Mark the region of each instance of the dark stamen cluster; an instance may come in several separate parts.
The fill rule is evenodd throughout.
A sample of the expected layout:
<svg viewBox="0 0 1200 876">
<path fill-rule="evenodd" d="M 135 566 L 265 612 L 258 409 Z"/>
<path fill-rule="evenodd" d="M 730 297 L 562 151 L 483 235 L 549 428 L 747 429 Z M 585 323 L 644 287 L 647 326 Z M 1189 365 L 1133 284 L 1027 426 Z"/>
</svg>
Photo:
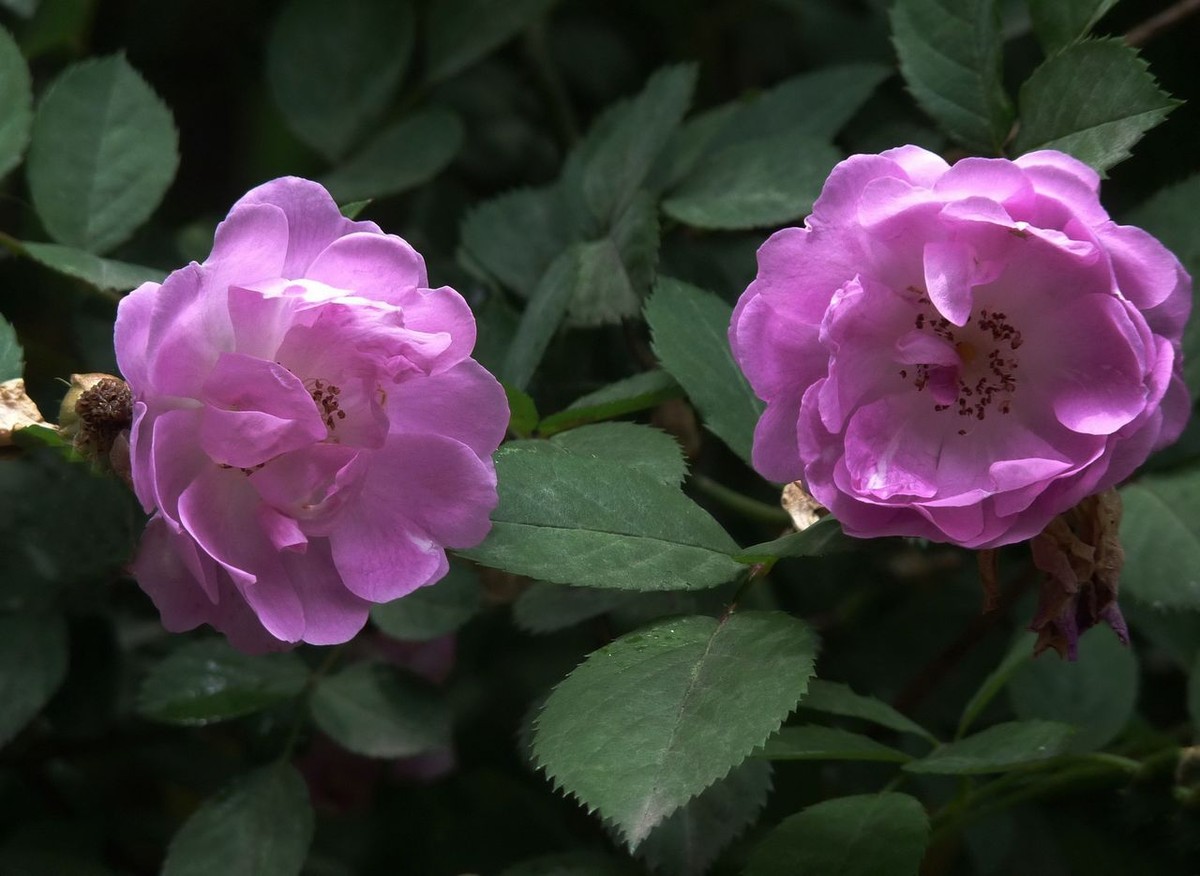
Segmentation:
<svg viewBox="0 0 1200 876">
<path fill-rule="evenodd" d="M 1006 313 L 981 309 L 974 325 L 997 346 L 987 354 L 984 374 L 969 384 L 965 376 L 966 368 L 960 370 L 955 403 L 933 405 L 936 413 L 954 407 L 958 416 L 984 421 L 991 406 L 1006 416 L 1010 412 L 1012 399 L 1017 383 L 1018 358 L 1003 353 L 1017 350 L 1023 343 L 1022 334 L 1009 322 Z M 914 327 L 920 331 L 929 331 L 954 345 L 965 362 L 970 362 L 975 353 L 971 343 L 958 340 L 954 327 L 946 318 L 923 312 L 914 317 Z M 899 369 L 900 378 L 910 380 L 918 392 L 926 389 L 930 376 L 930 365 L 918 364 L 911 369 Z M 917 304 L 925 308 L 930 305 L 929 299 L 913 286 L 908 290 L 918 295 Z M 960 429 L 957 434 L 966 435 L 966 429 Z M 1006 344 L 1009 351 L 1001 351 Z"/>
<path fill-rule="evenodd" d="M 323 416 L 324 422 L 329 429 L 335 429 L 335 421 L 345 419 L 346 415 L 340 408 L 338 397 L 342 391 L 339 386 L 326 383 L 319 379 L 313 381 L 310 394 Z"/>
</svg>

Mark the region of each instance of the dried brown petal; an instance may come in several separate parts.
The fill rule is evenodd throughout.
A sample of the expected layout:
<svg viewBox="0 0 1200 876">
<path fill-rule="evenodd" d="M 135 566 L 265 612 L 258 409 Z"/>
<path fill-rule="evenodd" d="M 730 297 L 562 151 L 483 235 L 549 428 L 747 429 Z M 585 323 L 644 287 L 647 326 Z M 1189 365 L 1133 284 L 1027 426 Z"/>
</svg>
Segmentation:
<svg viewBox="0 0 1200 876">
<path fill-rule="evenodd" d="M 1128 632 L 1117 602 L 1118 586 L 1124 555 L 1119 540 L 1121 500 L 1115 489 L 1086 499 L 1074 508 L 1054 519 L 1047 528 L 1030 542 L 1035 566 L 1047 574 L 1041 586 L 1038 608 L 1030 629 L 1038 633 L 1035 655 L 1051 647 L 1068 660 L 1075 660 L 1079 636 L 1100 622 L 1108 623 L 1123 642 L 1128 643 Z"/>
<path fill-rule="evenodd" d="M 13 433 L 27 426 L 44 423 L 44 419 L 36 405 L 27 395 L 23 378 L 17 378 L 0 382 L 0 447 L 11 446 Z"/>
<path fill-rule="evenodd" d="M 783 489 L 780 501 L 781 505 L 791 518 L 793 525 L 797 531 L 802 531 L 814 524 L 822 517 L 828 514 L 828 510 L 808 492 L 801 481 L 795 481 L 786 485 Z"/>
</svg>

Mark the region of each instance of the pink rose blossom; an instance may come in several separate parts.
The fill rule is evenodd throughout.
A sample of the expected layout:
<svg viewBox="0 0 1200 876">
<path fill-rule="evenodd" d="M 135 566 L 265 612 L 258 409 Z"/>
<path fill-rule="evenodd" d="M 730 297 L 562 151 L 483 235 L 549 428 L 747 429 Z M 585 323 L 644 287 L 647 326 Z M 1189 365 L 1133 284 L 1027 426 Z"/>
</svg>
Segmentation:
<svg viewBox="0 0 1200 876">
<path fill-rule="evenodd" d="M 390 601 L 441 578 L 447 571 L 446 549 L 473 546 L 485 537 L 497 498 L 492 456 L 509 422 L 505 394 L 495 379 L 470 357 L 477 330 L 465 300 L 449 287 L 429 289 L 423 260 L 405 241 L 369 223 L 346 220 L 323 187 L 302 179 L 283 177 L 246 193 L 218 228 L 210 257 L 173 272 L 162 284 L 146 283 L 120 302 L 115 339 L 119 365 L 133 392 L 132 474 L 135 491 L 151 518 L 133 565 L 134 576 L 156 604 L 168 629 L 179 632 L 209 622 L 243 650 L 258 651 L 298 642 L 329 644 L 347 641 L 363 627 L 371 603 Z"/>
<path fill-rule="evenodd" d="M 875 155 L 855 155 L 834 168 L 804 228 L 781 229 L 758 250 L 758 275 L 738 302 L 729 333 L 734 356 L 767 408 L 756 429 L 752 460 L 761 474 L 780 483 L 800 479 L 855 536 L 907 535 L 976 548 L 995 547 L 1036 536 L 1058 513 L 1129 476 L 1150 454 L 1178 437 L 1191 409 L 1181 374 L 1180 341 L 1191 302 L 1190 279 L 1176 258 L 1144 230 L 1114 223 L 1099 202 L 1097 173 L 1058 151 L 1033 152 L 1014 160 L 967 158 L 952 166 L 921 148 L 907 146 Z"/>
</svg>

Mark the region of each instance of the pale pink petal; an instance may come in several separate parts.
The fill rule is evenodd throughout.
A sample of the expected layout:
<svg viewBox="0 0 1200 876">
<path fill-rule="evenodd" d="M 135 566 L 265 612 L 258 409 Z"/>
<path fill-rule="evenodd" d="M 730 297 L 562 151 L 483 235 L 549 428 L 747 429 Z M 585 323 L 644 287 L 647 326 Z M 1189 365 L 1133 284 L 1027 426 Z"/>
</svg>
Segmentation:
<svg viewBox="0 0 1200 876">
<path fill-rule="evenodd" d="M 327 246 L 306 269 L 305 276 L 337 288 L 353 291 L 357 295 L 396 305 L 405 305 L 416 295 L 416 290 L 428 286 L 424 260 L 407 242 L 394 235 L 359 232 L 341 237 Z"/>
<path fill-rule="evenodd" d="M 445 372 L 422 379 L 405 380 L 387 390 L 387 412 L 393 433 L 424 433 L 441 435 L 458 441 L 468 446 L 482 459 L 488 459 L 503 439 L 506 432 L 509 415 L 507 398 L 501 385 L 489 372 L 473 360 L 467 359 Z"/>
</svg>

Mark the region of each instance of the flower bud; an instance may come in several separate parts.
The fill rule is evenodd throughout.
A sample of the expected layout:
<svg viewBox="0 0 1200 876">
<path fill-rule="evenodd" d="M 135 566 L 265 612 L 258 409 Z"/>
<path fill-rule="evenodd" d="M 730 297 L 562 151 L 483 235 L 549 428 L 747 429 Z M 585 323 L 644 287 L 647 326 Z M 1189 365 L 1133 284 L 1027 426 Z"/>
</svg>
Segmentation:
<svg viewBox="0 0 1200 876">
<path fill-rule="evenodd" d="M 110 455 L 123 432 L 127 435 L 132 419 L 132 399 L 129 387 L 123 380 L 104 373 L 71 374 L 71 386 L 60 407 L 59 423 L 60 433 L 66 440 L 71 440 L 74 448 L 80 455 L 102 466 L 111 467 Z M 123 443 L 127 449 L 127 439 Z"/>
</svg>

